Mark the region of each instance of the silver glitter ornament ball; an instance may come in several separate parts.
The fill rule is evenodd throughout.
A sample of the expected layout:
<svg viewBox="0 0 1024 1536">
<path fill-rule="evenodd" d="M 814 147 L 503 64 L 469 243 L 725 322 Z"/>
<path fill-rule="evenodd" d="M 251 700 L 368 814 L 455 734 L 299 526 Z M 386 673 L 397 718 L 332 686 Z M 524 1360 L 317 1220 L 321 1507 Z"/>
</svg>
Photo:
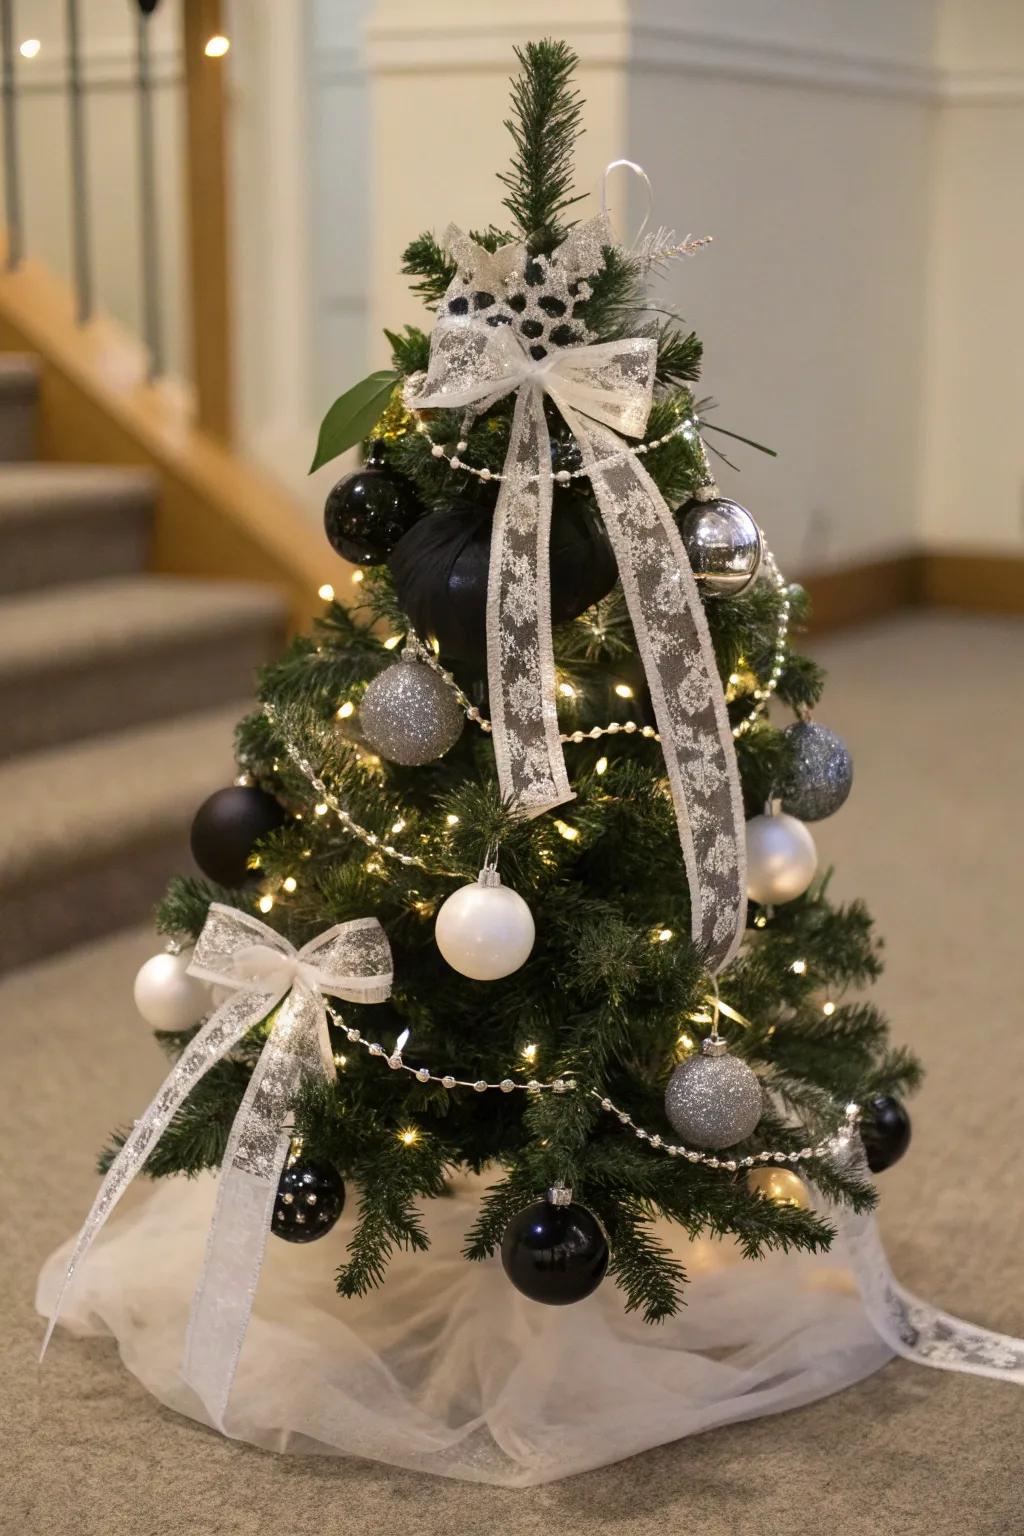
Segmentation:
<svg viewBox="0 0 1024 1536">
<path fill-rule="evenodd" d="M 853 779 L 853 761 L 848 748 L 836 733 L 814 722 L 797 722 L 786 729 L 784 734 L 790 750 L 790 769 L 783 786 L 782 798 L 784 810 L 804 821 L 814 822 L 829 817 L 841 808 L 849 795 Z"/>
<path fill-rule="evenodd" d="M 707 1039 L 703 1043 L 701 1053 L 687 1058 L 674 1069 L 666 1089 L 665 1106 L 668 1120 L 687 1144 L 697 1147 L 715 1149 L 732 1146 L 750 1136 L 759 1122 L 762 1111 L 762 1092 L 758 1078 L 745 1062 L 729 1054 L 724 1040 Z"/>
<path fill-rule="evenodd" d="M 712 596 L 737 596 L 748 588 L 758 573 L 763 553 L 763 541 L 759 527 L 749 512 L 736 502 L 722 497 L 704 501 L 694 498 L 683 504 L 676 516 L 689 561 L 700 590 Z"/>
<path fill-rule="evenodd" d="M 359 708 L 359 731 L 366 744 L 388 761 L 405 766 L 422 765 L 440 758 L 455 744 L 462 732 L 464 721 L 459 703 L 442 678 L 424 663 L 411 658 L 404 658 L 370 682 Z"/>
</svg>

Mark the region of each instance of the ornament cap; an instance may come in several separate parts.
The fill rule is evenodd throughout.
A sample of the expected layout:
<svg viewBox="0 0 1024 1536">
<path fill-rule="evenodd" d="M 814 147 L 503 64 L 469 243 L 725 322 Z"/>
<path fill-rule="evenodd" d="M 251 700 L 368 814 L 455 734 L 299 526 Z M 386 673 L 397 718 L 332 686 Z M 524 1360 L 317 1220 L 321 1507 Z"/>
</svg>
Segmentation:
<svg viewBox="0 0 1024 1536">
<path fill-rule="evenodd" d="M 486 888 L 494 888 L 501 885 L 501 878 L 497 868 L 486 866 L 479 871 L 477 879 L 477 883 Z"/>
<path fill-rule="evenodd" d="M 548 1189 L 546 1196 L 548 1202 L 555 1206 L 567 1206 L 572 1203 L 573 1195 L 573 1189 L 561 1182 L 557 1182 Z"/>
<path fill-rule="evenodd" d="M 710 1057 L 720 1057 L 728 1054 L 728 1043 L 718 1035 L 713 1035 L 704 1039 L 701 1046 L 701 1054 Z"/>
</svg>

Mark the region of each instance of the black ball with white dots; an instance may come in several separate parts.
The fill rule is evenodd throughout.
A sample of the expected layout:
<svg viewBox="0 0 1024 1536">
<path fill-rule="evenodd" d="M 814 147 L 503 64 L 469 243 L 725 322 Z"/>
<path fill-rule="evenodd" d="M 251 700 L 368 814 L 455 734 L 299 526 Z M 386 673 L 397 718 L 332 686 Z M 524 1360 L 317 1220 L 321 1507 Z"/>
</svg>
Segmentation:
<svg viewBox="0 0 1024 1536">
<path fill-rule="evenodd" d="M 271 1222 L 271 1231 L 288 1242 L 299 1243 L 312 1242 L 326 1235 L 334 1226 L 342 1213 L 345 1202 L 345 1186 L 340 1176 L 331 1164 L 295 1157 L 290 1157 L 280 1179 Z"/>
</svg>

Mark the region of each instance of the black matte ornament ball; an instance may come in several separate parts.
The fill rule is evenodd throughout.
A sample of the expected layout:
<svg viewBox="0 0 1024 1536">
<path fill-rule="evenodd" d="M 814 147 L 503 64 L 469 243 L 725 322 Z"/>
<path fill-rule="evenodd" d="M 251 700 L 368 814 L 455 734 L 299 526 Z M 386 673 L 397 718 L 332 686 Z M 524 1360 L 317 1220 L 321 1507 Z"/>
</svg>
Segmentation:
<svg viewBox="0 0 1024 1536">
<path fill-rule="evenodd" d="M 289 1242 L 308 1243 L 326 1235 L 339 1219 L 345 1205 L 345 1189 L 341 1177 L 331 1164 L 310 1160 L 296 1159 L 289 1161 L 281 1176 L 272 1214 L 271 1231 Z"/>
<path fill-rule="evenodd" d="M 868 1102 L 859 1128 L 871 1173 L 881 1173 L 897 1162 L 907 1150 L 911 1139 L 911 1124 L 909 1115 L 901 1102 L 889 1096 L 878 1096 Z"/>
<path fill-rule="evenodd" d="M 517 1289 L 531 1300 L 552 1305 L 570 1304 L 586 1298 L 597 1288 L 605 1274 L 609 1260 L 608 1244 L 598 1221 L 585 1207 L 574 1203 L 559 1205 L 543 1200 L 520 1211 L 509 1224 L 502 1239 L 501 1258 L 506 1274 Z"/>
<path fill-rule="evenodd" d="M 250 875 L 248 860 L 257 842 L 284 823 L 285 812 L 276 799 L 255 786 L 231 786 L 215 792 L 200 807 L 193 821 L 190 837 L 192 854 L 201 871 L 211 880 L 228 887 L 242 886 Z"/>
<path fill-rule="evenodd" d="M 375 441 L 363 467 L 339 480 L 327 496 L 324 514 L 325 533 L 333 549 L 346 560 L 359 566 L 373 566 L 385 562 L 400 539 L 417 521 L 421 510 L 410 483 L 387 468 L 383 441 Z"/>
<path fill-rule="evenodd" d="M 479 665 L 486 651 L 486 612 L 493 509 L 463 502 L 423 517 L 397 544 L 389 560 L 399 603 L 420 637 L 437 641 L 444 659 Z M 596 510 L 580 498 L 567 497 L 556 502 L 550 537 L 550 582 L 552 621 L 557 624 L 573 619 L 609 593 L 618 576 L 612 549 Z"/>
</svg>

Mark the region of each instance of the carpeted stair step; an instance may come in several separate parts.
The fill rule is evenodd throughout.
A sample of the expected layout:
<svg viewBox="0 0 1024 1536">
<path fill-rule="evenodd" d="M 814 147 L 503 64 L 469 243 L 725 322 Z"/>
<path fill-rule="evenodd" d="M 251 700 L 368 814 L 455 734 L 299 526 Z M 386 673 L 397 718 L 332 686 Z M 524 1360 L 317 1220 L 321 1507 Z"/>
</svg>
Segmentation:
<svg viewBox="0 0 1024 1536">
<path fill-rule="evenodd" d="M 37 431 L 38 365 L 32 357 L 19 354 L 0 354 L 0 463 L 21 462 L 33 459 L 36 453 Z"/>
<path fill-rule="evenodd" d="M 251 704 L 235 702 L 213 710 L 20 757 L 0 766 L 0 972 L 133 923 L 146 921 L 172 873 L 196 872 L 188 850 L 188 831 L 195 809 L 211 791 L 233 781 L 232 729 Z"/>
<path fill-rule="evenodd" d="M 0 611 L 0 758 L 200 710 L 251 693 L 254 670 L 279 651 L 285 618 L 284 602 L 274 590 L 259 585 L 168 576 L 143 575 L 113 578 L 4 599 Z"/>
<path fill-rule="evenodd" d="M 102 577 L 136 573 L 145 568 L 151 532 L 155 483 L 144 471 L 87 465 L 21 464 L 0 466 L 0 596 L 52 586 L 80 583 Z M 0 435 L 5 419 L 0 409 Z"/>
</svg>

